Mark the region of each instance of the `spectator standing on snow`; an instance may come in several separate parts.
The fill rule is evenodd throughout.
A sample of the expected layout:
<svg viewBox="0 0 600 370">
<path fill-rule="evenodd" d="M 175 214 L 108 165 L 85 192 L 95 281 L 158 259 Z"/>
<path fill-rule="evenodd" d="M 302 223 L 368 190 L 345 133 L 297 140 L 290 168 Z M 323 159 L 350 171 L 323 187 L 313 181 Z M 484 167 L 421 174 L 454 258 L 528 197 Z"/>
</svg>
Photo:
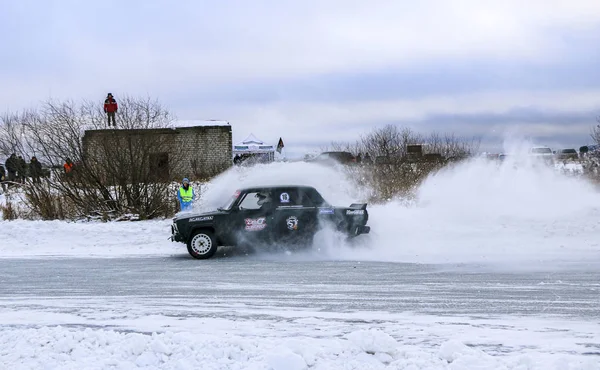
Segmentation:
<svg viewBox="0 0 600 370">
<path fill-rule="evenodd" d="M 25 183 L 25 180 L 27 176 L 27 164 L 26 162 L 20 154 L 17 159 L 17 174 L 18 182 L 23 183 Z"/>
<path fill-rule="evenodd" d="M 15 153 L 12 153 L 10 157 L 5 161 L 6 170 L 8 173 L 8 181 L 11 182 L 15 182 L 17 173 L 18 165 L 18 160 Z"/>
<path fill-rule="evenodd" d="M 2 191 L 6 191 L 6 185 L 5 183 L 6 179 L 6 175 L 4 166 L 0 165 L 0 189 L 1 187 Z"/>
<path fill-rule="evenodd" d="M 185 177 L 182 181 L 182 186 L 178 190 L 177 195 L 180 205 L 180 211 L 188 211 L 192 209 L 192 203 L 195 197 L 194 189 L 190 185 L 189 179 Z"/>
<path fill-rule="evenodd" d="M 70 158 L 67 158 L 64 165 L 63 164 L 64 173 L 67 175 L 71 175 L 74 165 Z"/>
<path fill-rule="evenodd" d="M 36 183 L 40 183 L 40 178 L 42 174 L 42 168 L 41 164 L 34 155 L 30 160 L 29 169 L 30 175 L 34 184 Z"/>
<path fill-rule="evenodd" d="M 109 128 L 111 124 L 111 118 L 112 120 L 113 126 L 116 127 L 115 115 L 118 110 L 118 106 L 116 101 L 113 96 L 112 93 L 108 93 L 106 100 L 105 98 L 104 107 L 104 111 L 107 115 L 108 120 L 108 124 Z"/>
</svg>

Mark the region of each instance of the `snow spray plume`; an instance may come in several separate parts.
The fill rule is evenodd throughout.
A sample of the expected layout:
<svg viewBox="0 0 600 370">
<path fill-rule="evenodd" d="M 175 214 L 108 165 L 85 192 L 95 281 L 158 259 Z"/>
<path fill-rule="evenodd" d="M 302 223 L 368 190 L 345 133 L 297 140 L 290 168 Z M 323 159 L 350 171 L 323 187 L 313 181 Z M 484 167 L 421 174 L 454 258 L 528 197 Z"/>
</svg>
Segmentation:
<svg viewBox="0 0 600 370">
<path fill-rule="evenodd" d="M 527 266 L 531 268 L 547 266 L 558 262 L 577 261 L 600 262 L 600 250 L 596 237 L 600 234 L 600 195 L 595 187 L 582 179 L 559 173 L 554 167 L 526 154 L 527 142 L 506 142 L 510 155 L 503 161 L 476 158 L 433 174 L 418 188 L 416 206 L 410 207 L 394 202 L 370 208 L 370 222 L 373 231 L 364 240 L 362 248 L 336 250 L 338 258 L 384 261 L 430 263 L 487 263 L 520 268 Z"/>
<path fill-rule="evenodd" d="M 371 234 L 358 236 L 350 242 L 340 234 L 326 228 L 317 234 L 313 248 L 305 253 L 296 253 L 294 258 L 359 260 L 368 261 L 427 263 L 480 263 L 529 268 L 548 266 L 558 261 L 600 261 L 600 249 L 596 240 L 600 232 L 600 196 L 593 186 L 581 179 L 567 176 L 525 154 L 528 143 L 508 141 L 505 146 L 510 155 L 503 161 L 475 158 L 441 170 L 429 176 L 416 191 L 416 202 L 410 203 L 394 200 L 384 204 L 368 206 Z M 361 188 L 340 169 L 300 162 L 296 163 L 276 163 L 245 168 L 234 168 L 218 177 L 209 185 L 202 197 L 202 210 L 221 206 L 237 188 L 253 185 L 278 184 L 310 185 L 318 189 L 328 201 L 336 205 L 345 205 L 366 200 L 371 189 Z"/>
<path fill-rule="evenodd" d="M 301 162 L 277 162 L 269 164 L 259 164 L 252 166 L 236 166 L 216 177 L 209 183 L 203 191 L 197 210 L 202 211 L 222 206 L 233 194 L 236 190 L 244 187 L 272 185 L 303 185 L 315 187 L 323 196 L 329 202 L 336 205 L 356 202 L 365 198 L 365 190 L 358 187 L 346 176 L 341 168 Z"/>
</svg>

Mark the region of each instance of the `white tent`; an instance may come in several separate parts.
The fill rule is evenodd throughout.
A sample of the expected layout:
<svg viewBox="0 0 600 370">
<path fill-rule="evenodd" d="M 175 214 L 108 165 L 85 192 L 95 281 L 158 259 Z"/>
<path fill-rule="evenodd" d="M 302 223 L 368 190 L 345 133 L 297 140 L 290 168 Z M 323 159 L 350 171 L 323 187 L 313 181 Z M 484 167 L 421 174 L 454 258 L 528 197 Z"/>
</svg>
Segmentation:
<svg viewBox="0 0 600 370">
<path fill-rule="evenodd" d="M 275 146 L 266 144 L 263 141 L 258 139 L 251 133 L 246 139 L 239 143 L 234 146 L 233 151 L 234 155 L 258 157 L 261 161 L 265 161 L 269 162 L 274 160 Z"/>
</svg>

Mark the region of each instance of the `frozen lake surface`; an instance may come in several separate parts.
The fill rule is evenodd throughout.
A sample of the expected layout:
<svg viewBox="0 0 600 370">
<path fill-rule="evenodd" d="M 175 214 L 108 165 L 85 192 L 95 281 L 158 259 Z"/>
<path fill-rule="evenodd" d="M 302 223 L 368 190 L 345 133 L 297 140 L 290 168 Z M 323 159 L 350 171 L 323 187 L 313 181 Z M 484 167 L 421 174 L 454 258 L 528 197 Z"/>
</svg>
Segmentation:
<svg viewBox="0 0 600 370">
<path fill-rule="evenodd" d="M 537 368 L 600 369 L 600 271 L 597 266 L 580 264 L 547 271 L 504 271 L 478 265 L 433 265 L 347 261 L 275 261 L 257 256 L 224 257 L 221 252 L 215 259 L 204 261 L 191 260 L 186 254 L 148 258 L 33 258 L 0 260 L 0 323 L 0 364 L 11 368 L 20 363 L 25 365 L 54 364 L 55 368 L 148 366 L 152 368 L 261 368 L 265 369 L 328 368 L 486 368 Z"/>
<path fill-rule="evenodd" d="M 562 271 L 510 272 L 473 265 L 434 265 L 339 261 L 269 261 L 250 257 L 218 258 L 205 261 L 194 260 L 183 254 L 161 258 L 67 259 L 14 259 L 0 260 L 0 277 L 3 288 L 1 293 L 3 300 L 11 299 L 36 300 L 41 297 L 54 300 L 75 300 L 88 298 L 117 299 L 122 297 L 130 301 L 141 299 L 166 300 L 179 299 L 196 304 L 206 311 L 218 313 L 223 306 L 241 306 L 258 310 L 270 306 L 282 309 L 347 312 L 360 311 L 384 311 L 392 313 L 412 312 L 422 314 L 477 316 L 520 315 L 558 315 L 564 317 L 600 319 L 600 266 L 580 264 L 569 270 L 566 266 Z M 237 315 L 245 315 L 242 309 Z"/>
</svg>

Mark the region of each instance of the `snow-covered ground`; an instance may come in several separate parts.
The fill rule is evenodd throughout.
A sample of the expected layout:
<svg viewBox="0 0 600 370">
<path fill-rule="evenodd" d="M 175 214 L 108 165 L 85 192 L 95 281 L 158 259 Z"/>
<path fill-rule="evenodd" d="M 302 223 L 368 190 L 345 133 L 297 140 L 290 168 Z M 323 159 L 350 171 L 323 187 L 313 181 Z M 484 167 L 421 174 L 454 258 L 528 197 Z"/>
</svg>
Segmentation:
<svg viewBox="0 0 600 370">
<path fill-rule="evenodd" d="M 4 368 L 102 368 L 259 369 L 598 369 L 600 352 L 600 309 L 597 305 L 600 273 L 583 268 L 576 271 L 511 273 L 479 270 L 470 266 L 428 266 L 412 264 L 357 262 L 277 261 L 239 256 L 198 262 L 179 255 L 166 258 L 58 259 L 6 259 L 0 261 L 0 278 L 5 285 L 0 298 L 0 365 Z"/>
<path fill-rule="evenodd" d="M 262 369 L 600 369 L 600 241 L 600 193 L 591 185 L 543 167 L 523 167 L 477 160 L 431 177 L 420 189 L 417 203 L 395 200 L 383 205 L 369 205 L 371 233 L 349 245 L 332 232 L 322 231 L 313 250 L 304 252 L 245 255 L 223 249 L 212 261 L 189 260 L 183 245 L 168 241 L 170 220 L 135 222 L 82 222 L 0 221 L 0 367 L 14 369 L 45 368 L 76 369 L 95 368 Z M 316 186 L 333 204 L 349 204 L 363 199 L 368 190 L 359 188 L 334 169 L 298 162 L 237 169 L 220 176 L 206 188 L 199 209 L 217 207 L 239 186 L 264 183 L 298 183 Z"/>
</svg>

